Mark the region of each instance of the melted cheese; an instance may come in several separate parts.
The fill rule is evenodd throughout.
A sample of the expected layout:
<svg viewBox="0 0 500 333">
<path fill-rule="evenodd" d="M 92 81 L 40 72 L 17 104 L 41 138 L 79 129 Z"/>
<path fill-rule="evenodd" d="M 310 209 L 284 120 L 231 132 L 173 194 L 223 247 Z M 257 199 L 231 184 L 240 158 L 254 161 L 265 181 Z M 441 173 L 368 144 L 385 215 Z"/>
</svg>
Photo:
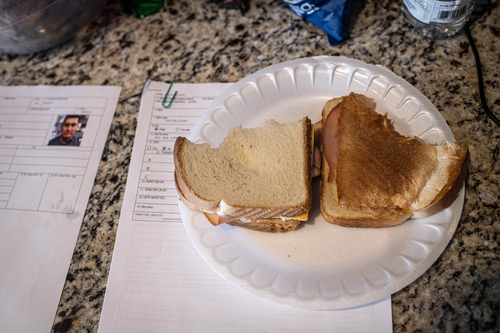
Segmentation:
<svg viewBox="0 0 500 333">
<path fill-rule="evenodd" d="M 307 221 L 308 219 L 308 213 L 307 211 L 297 216 L 292 217 L 288 217 L 280 216 L 280 217 L 283 221 L 292 220 Z"/>
</svg>

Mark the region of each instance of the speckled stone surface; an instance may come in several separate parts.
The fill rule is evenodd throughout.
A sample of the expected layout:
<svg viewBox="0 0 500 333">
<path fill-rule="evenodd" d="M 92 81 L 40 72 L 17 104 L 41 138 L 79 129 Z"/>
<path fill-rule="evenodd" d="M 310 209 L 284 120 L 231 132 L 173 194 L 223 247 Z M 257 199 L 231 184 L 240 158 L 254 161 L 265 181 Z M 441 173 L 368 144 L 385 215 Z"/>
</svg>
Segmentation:
<svg viewBox="0 0 500 333">
<path fill-rule="evenodd" d="M 457 230 L 441 257 L 415 282 L 393 295 L 392 302 L 394 332 L 500 332 L 500 197 L 500 128 L 486 117 L 481 107 L 476 69 L 472 51 L 466 36 L 462 34 L 453 39 L 434 41 L 421 38 L 404 22 L 400 13 L 400 1 L 376 0 L 356 1 L 356 18 L 348 40 L 340 46 L 330 46 L 323 32 L 313 25 L 301 19 L 281 1 L 252 0 L 249 12 L 243 17 L 238 10 L 222 9 L 212 2 L 171 0 L 166 8 L 142 20 L 123 14 L 116 2 L 110 2 L 102 15 L 73 40 L 53 49 L 34 54 L 17 56 L 0 54 L 0 85 L 117 85 L 123 88 L 71 263 L 53 327 L 53 332 L 96 332 L 102 307 L 131 154 L 142 90 L 147 79 L 167 82 L 176 79 L 186 83 L 235 82 L 264 67 L 297 58 L 321 55 L 342 55 L 385 66 L 418 88 L 439 110 L 449 125 L 456 139 L 469 143 L 471 158 L 463 215 Z M 500 9 L 498 1 L 492 1 L 476 14 L 471 28 L 483 63 L 486 95 L 490 108 L 500 116 Z"/>
</svg>

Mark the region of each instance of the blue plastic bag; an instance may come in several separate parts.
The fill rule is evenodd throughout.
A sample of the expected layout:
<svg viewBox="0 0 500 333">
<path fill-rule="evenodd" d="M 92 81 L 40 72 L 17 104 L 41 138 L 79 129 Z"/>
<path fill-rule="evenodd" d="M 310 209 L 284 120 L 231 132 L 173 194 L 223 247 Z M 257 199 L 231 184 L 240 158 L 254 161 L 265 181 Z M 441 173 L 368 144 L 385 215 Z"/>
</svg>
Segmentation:
<svg viewBox="0 0 500 333">
<path fill-rule="evenodd" d="M 347 36 L 349 31 L 349 27 L 352 5 L 352 0 L 284 0 L 297 14 L 318 27 L 322 30 L 327 33 L 330 45 L 339 45 Z"/>
</svg>

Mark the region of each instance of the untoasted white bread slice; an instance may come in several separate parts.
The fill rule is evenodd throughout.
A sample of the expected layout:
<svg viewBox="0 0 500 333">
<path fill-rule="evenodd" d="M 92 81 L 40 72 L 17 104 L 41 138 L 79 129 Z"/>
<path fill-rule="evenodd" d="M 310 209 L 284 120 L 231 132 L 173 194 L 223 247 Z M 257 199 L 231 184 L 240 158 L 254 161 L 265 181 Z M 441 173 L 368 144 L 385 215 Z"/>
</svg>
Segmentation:
<svg viewBox="0 0 500 333">
<path fill-rule="evenodd" d="M 282 217 L 294 217 L 310 210 L 312 203 L 311 177 L 312 153 L 312 129 L 310 120 L 306 117 L 294 123 L 281 124 L 270 119 L 263 127 L 246 129 L 239 126 L 229 131 L 227 136 L 219 146 L 214 149 L 207 144 L 195 144 L 180 136 L 176 141 L 174 149 L 175 175 L 180 198 L 192 209 L 213 213 L 217 212 L 227 215 L 249 219 L 260 220 L 259 225 L 266 219 L 273 219 Z M 288 229 L 276 225 L 266 229 Z M 245 227 L 255 229 L 251 224 L 244 224 Z M 243 227 L 244 222 L 232 223 Z M 291 220 L 290 225 L 297 222 Z M 280 226 L 283 221 L 279 219 Z"/>
<path fill-rule="evenodd" d="M 323 133 L 325 137 L 325 123 L 330 112 L 339 114 L 337 124 L 338 144 L 335 171 L 331 172 L 324 146 L 330 143 L 323 141 L 323 149 L 321 210 L 325 220 L 331 223 L 352 227 L 380 227 L 396 225 L 411 217 L 422 217 L 434 214 L 450 205 L 458 194 L 466 175 L 468 159 L 466 143 L 453 142 L 437 147 L 423 143 L 416 138 L 408 138 L 401 135 L 394 130 L 386 115 L 380 115 L 367 105 L 366 97 L 352 93 L 348 96 L 327 102 L 323 110 Z"/>
</svg>

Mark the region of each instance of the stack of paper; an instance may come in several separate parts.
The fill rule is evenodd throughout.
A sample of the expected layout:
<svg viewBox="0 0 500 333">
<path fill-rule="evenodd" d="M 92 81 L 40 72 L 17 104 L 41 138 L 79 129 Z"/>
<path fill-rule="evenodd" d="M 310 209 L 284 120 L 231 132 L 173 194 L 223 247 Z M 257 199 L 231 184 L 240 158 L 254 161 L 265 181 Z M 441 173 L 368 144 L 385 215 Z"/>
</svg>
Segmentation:
<svg viewBox="0 0 500 333">
<path fill-rule="evenodd" d="M 42 86 L 32 87 L 0 87 L 0 324 L 2 332 L 49 332 L 52 326 L 63 286 L 107 136 L 118 101 L 121 88 L 89 86 L 55 87 Z"/>
<path fill-rule="evenodd" d="M 298 309 L 266 301 L 242 291 L 219 276 L 199 255 L 190 241 L 182 225 L 173 175 L 174 166 L 172 156 L 173 146 L 177 135 L 188 136 L 200 115 L 218 95 L 231 84 L 176 84 L 173 89 L 178 92 L 172 107 L 166 110 L 161 104 L 170 85 L 149 81 L 143 93 L 138 125 L 127 184 L 104 305 L 99 328 L 99 332 L 256 332 L 392 332 L 391 303 L 388 297 L 376 303 L 348 310 L 320 311 Z"/>
</svg>

